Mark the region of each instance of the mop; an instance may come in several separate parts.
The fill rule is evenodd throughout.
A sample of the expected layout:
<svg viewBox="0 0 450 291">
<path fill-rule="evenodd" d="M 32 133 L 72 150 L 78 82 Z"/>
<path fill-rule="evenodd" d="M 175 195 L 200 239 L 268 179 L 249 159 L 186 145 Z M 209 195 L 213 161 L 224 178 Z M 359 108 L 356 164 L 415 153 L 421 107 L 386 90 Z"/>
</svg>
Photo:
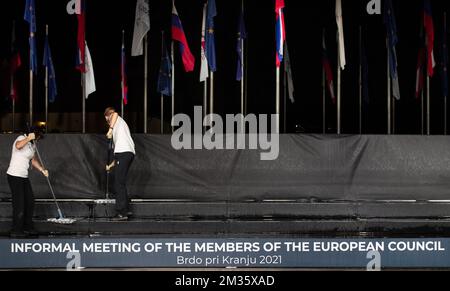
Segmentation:
<svg viewBox="0 0 450 291">
<path fill-rule="evenodd" d="M 49 187 L 54 201 L 56 205 L 59 217 L 57 218 L 50 218 L 46 221 L 58 224 L 63 224 L 67 225 L 72 224 L 76 221 L 75 219 L 67 218 L 65 218 L 62 212 L 55 195 L 54 192 L 53 188 L 50 181 L 49 177 L 46 177 L 47 182 Z M 44 168 L 46 168 L 45 167 L 37 147 L 37 141 L 34 141 L 35 148 L 39 161 Z"/>
</svg>

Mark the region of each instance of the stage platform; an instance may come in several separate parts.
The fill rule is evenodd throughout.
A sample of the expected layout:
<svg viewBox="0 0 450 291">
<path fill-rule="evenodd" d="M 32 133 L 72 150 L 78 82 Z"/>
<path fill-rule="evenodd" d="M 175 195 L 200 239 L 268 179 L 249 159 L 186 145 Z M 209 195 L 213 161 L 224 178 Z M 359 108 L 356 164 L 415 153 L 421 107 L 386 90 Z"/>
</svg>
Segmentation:
<svg viewBox="0 0 450 291">
<path fill-rule="evenodd" d="M 56 218 L 56 208 L 52 202 L 37 202 L 36 207 L 35 227 L 41 236 L 89 235 L 116 236 L 138 235 L 155 236 L 162 235 L 178 237 L 185 235 L 210 237 L 221 236 L 235 237 L 240 236 L 248 236 L 332 237 L 450 237 L 450 202 L 303 202 L 287 201 L 281 202 L 205 203 L 182 201 L 149 201 L 132 202 L 133 216 L 128 222 L 114 222 L 109 219 L 114 213 L 114 204 L 98 204 L 93 200 L 80 200 L 82 201 L 60 202 L 64 216 L 78 220 L 72 225 L 63 225 L 46 222 L 47 218 Z M 7 237 L 11 226 L 11 204 L 7 202 L 0 202 L 0 236 Z"/>
<path fill-rule="evenodd" d="M 114 216 L 114 205 L 94 203 L 105 198 L 106 180 L 105 168 L 108 144 L 104 135 L 51 134 L 39 143 L 41 154 L 51 174 L 50 178 L 65 215 L 78 220 L 73 226 L 49 224 L 45 219 L 57 217 L 46 180 L 33 170 L 30 177 L 36 197 L 36 228 L 43 235 L 88 235 L 92 234 L 117 235 L 137 234 L 142 235 L 266 235 L 316 235 L 331 236 L 341 234 L 360 235 L 380 234 L 384 236 L 447 236 L 450 232 L 450 138 L 443 136 L 360 136 L 280 135 L 279 140 L 279 157 L 272 161 L 261 161 L 261 149 L 219 150 L 175 150 L 171 144 L 171 136 L 133 135 L 136 145 L 137 156 L 130 170 L 128 184 L 134 215 L 130 222 L 110 222 L 108 218 Z M 11 224 L 11 194 L 4 174 L 0 179 L 0 235 L 7 235 Z M 2 135 L 0 139 L 0 172 L 5 173 L 9 162 L 11 146 L 17 135 Z"/>
</svg>

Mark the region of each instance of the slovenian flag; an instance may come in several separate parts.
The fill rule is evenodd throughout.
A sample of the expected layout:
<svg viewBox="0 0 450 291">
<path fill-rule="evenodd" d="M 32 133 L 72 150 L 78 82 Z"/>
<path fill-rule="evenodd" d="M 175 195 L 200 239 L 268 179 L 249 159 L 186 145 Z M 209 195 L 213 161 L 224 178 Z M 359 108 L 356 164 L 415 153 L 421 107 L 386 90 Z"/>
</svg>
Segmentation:
<svg viewBox="0 0 450 291">
<path fill-rule="evenodd" d="M 284 0 L 276 0 L 275 4 L 276 22 L 276 64 L 279 68 L 283 60 L 284 52 L 285 32 L 285 28 L 284 15 L 283 10 L 285 6 Z"/>
<path fill-rule="evenodd" d="M 175 6 L 175 4 L 173 1 L 172 18 L 172 39 L 179 42 L 179 47 L 182 55 L 182 59 L 184 66 L 186 72 L 193 72 L 195 64 L 195 59 L 190 50 L 182 24 Z"/>
</svg>

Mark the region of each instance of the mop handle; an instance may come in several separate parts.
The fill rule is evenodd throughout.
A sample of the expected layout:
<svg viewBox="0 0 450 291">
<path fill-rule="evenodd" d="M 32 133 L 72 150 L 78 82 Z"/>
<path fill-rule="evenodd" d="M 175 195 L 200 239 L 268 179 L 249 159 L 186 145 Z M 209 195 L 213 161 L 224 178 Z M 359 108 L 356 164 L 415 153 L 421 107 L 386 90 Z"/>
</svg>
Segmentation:
<svg viewBox="0 0 450 291">
<path fill-rule="evenodd" d="M 62 212 L 59 206 L 58 202 L 54 193 L 54 191 L 50 181 L 49 177 L 46 177 L 47 182 L 54 200 L 56 204 L 58 213 L 61 219 L 62 218 L 63 218 Z M 34 141 L 35 149 L 40 163 L 45 170 L 45 166 L 40 155 L 37 145 L 37 141 Z"/>
</svg>

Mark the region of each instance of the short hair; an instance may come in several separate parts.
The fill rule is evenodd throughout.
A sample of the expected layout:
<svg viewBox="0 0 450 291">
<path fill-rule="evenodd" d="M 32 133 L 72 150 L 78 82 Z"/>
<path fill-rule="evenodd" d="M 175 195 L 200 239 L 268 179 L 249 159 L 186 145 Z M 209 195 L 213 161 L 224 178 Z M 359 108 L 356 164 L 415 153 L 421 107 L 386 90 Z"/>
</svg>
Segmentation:
<svg viewBox="0 0 450 291">
<path fill-rule="evenodd" d="M 111 114 L 116 112 L 114 108 L 113 107 L 109 107 L 105 109 L 104 116 L 109 116 Z"/>
</svg>

